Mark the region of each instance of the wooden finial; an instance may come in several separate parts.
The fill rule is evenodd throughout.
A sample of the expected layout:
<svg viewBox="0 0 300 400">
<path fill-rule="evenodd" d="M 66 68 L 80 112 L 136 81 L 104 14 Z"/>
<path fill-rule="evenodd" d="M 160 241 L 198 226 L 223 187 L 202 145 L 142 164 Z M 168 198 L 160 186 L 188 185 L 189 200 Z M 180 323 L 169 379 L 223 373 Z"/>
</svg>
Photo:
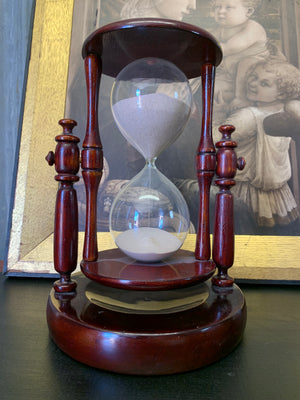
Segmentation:
<svg viewBox="0 0 300 400">
<path fill-rule="evenodd" d="M 238 144 L 230 138 L 235 129 L 233 125 L 222 125 L 219 129 L 222 134 L 222 139 L 216 145 L 217 149 L 217 167 L 216 171 L 217 179 L 215 183 L 219 188 L 219 192 L 216 196 L 215 213 L 213 251 L 213 257 L 218 269 L 218 274 L 212 280 L 213 284 L 220 287 L 228 287 L 233 285 L 234 279 L 227 275 L 227 270 L 233 265 L 234 259 L 234 221 L 233 198 L 230 188 L 236 184 L 234 178 L 238 169 L 243 169 L 245 166 L 245 160 L 242 158 L 237 159 L 235 148 Z"/>
<path fill-rule="evenodd" d="M 46 157 L 49 166 L 54 164 L 57 174 L 55 178 L 60 184 L 57 193 L 55 215 L 54 240 L 54 265 L 56 270 L 60 275 L 60 280 L 56 281 L 53 286 L 56 292 L 63 293 L 68 293 L 74 291 L 76 287 L 76 282 L 72 281 L 70 276 L 77 266 L 78 236 L 78 212 L 76 191 L 73 187 L 73 183 L 79 180 L 77 173 L 79 169 L 79 150 L 78 146 L 79 138 L 72 135 L 72 129 L 78 124 L 73 120 L 67 119 L 63 119 L 58 122 L 63 128 L 63 134 L 57 136 L 55 139 L 57 143 L 55 153 L 50 151 Z"/>
</svg>

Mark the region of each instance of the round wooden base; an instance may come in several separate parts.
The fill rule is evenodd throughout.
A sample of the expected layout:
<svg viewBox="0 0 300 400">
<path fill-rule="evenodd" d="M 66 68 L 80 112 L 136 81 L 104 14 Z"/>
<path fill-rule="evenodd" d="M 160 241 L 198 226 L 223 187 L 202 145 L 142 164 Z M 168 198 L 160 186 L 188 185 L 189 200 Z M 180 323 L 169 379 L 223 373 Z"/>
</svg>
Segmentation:
<svg viewBox="0 0 300 400">
<path fill-rule="evenodd" d="M 243 294 L 236 285 L 230 288 L 215 288 L 210 281 L 198 284 L 190 288 L 180 289 L 174 294 L 173 290 L 149 292 L 131 291 L 106 287 L 95 283 L 81 275 L 76 278 L 78 284 L 76 292 L 68 294 L 59 294 L 52 289 L 48 300 L 47 317 L 50 333 L 54 341 L 63 351 L 76 360 L 97 368 L 124 374 L 155 375 L 170 374 L 192 370 L 214 362 L 231 352 L 241 340 L 246 321 L 246 308 Z M 146 307 L 153 293 L 161 298 L 155 298 L 156 309 Z M 130 292 L 139 296 L 136 302 L 132 297 L 127 301 Z M 102 289 L 106 291 L 102 296 Z"/>
<path fill-rule="evenodd" d="M 117 288 L 135 290 L 165 290 L 186 287 L 201 282 L 205 281 L 213 275 L 216 268 L 215 263 L 211 260 L 196 260 L 193 252 L 185 250 L 179 250 L 172 256 L 163 261 L 154 263 L 142 263 L 137 261 L 126 255 L 118 249 L 112 249 L 99 252 L 97 261 L 91 262 L 81 261 L 81 270 L 89 279 L 105 285 Z"/>
</svg>

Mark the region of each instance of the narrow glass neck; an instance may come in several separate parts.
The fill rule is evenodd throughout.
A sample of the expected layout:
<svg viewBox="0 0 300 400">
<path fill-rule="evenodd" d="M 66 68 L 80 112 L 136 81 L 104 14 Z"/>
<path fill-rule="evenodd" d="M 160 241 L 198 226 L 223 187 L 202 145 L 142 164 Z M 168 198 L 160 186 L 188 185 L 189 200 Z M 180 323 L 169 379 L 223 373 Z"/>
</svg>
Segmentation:
<svg viewBox="0 0 300 400">
<path fill-rule="evenodd" d="M 156 162 L 157 157 L 152 157 L 154 158 L 149 159 L 151 158 L 145 160 L 146 164 L 147 167 L 156 168 L 155 162 Z"/>
</svg>

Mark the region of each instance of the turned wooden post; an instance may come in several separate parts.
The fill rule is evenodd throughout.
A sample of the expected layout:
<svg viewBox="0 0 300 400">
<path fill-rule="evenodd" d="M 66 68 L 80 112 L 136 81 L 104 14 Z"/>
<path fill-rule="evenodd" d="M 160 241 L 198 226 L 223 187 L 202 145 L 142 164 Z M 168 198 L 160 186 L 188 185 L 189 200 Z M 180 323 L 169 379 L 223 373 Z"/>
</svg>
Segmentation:
<svg viewBox="0 0 300 400">
<path fill-rule="evenodd" d="M 83 261 L 95 261 L 98 257 L 97 234 L 97 195 L 100 182 L 102 176 L 103 162 L 103 154 L 98 125 L 98 105 L 99 89 L 101 74 L 101 61 L 97 55 L 93 54 L 89 54 L 85 59 L 85 67 L 87 91 L 87 121 L 86 132 L 81 157 L 82 175 L 84 180 L 86 191 L 86 215 L 85 236 L 83 254 Z"/>
<path fill-rule="evenodd" d="M 46 158 L 49 165 L 55 164 L 56 174 L 55 178 L 59 183 L 56 201 L 54 235 L 54 265 L 56 270 L 60 275 L 60 280 L 56 281 L 53 286 L 56 292 L 73 292 L 76 286 L 76 282 L 71 281 L 70 275 L 76 268 L 77 263 L 78 241 L 78 211 L 76 191 L 73 186 L 74 182 L 78 181 L 79 177 L 76 175 L 79 169 L 79 149 L 77 143 L 81 140 L 72 134 L 72 128 L 78 124 L 74 121 L 69 119 L 63 119 L 58 122 L 63 128 L 63 133 L 55 138 L 57 145 L 54 154 L 51 150 Z"/>
<path fill-rule="evenodd" d="M 245 166 L 245 160 L 242 158 L 237 159 L 236 153 L 234 149 L 238 144 L 231 140 L 231 135 L 235 129 L 232 125 L 222 125 L 219 129 L 222 134 L 222 139 L 216 144 L 217 150 L 217 167 L 216 174 L 218 178 L 215 183 L 219 188 L 219 192 L 216 196 L 214 228 L 213 249 L 213 259 L 218 269 L 217 275 L 212 278 L 213 284 L 220 287 L 228 287 L 233 285 L 234 279 L 227 275 L 227 270 L 233 265 L 234 259 L 234 223 L 233 196 L 229 188 L 235 185 L 234 179 L 237 169 L 242 170 Z"/>
<path fill-rule="evenodd" d="M 210 249 L 209 205 L 210 197 L 210 189 L 213 177 L 214 177 L 216 166 L 216 156 L 215 149 L 212 138 L 212 119 L 213 97 L 215 70 L 214 64 L 203 64 L 201 73 L 202 87 L 202 123 L 201 136 L 196 156 L 196 166 L 199 189 L 199 206 L 198 227 L 195 254 L 195 258 L 201 260 L 209 260 L 211 252 Z"/>
</svg>

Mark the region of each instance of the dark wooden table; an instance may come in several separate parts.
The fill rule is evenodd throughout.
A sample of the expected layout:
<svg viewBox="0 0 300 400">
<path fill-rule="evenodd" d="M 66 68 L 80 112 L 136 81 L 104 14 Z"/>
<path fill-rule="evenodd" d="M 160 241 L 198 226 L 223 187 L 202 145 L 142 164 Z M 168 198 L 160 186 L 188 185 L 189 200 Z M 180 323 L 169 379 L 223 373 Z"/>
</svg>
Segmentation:
<svg viewBox="0 0 300 400">
<path fill-rule="evenodd" d="M 174 399 L 253 400 L 293 400 L 300 399 L 300 288 L 295 286 L 242 286 L 246 297 L 248 308 L 248 322 L 243 342 L 232 354 L 215 364 L 193 372 L 163 377 L 138 377 L 113 374 L 91 368 L 74 361 L 59 350 L 49 337 L 45 314 L 46 304 L 52 281 L 47 279 L 17 278 L 0 277 L 0 361 L 1 365 L 0 386 L 0 400 L 20 399 L 24 400 L 95 399 L 130 399 L 157 400 Z"/>
</svg>

